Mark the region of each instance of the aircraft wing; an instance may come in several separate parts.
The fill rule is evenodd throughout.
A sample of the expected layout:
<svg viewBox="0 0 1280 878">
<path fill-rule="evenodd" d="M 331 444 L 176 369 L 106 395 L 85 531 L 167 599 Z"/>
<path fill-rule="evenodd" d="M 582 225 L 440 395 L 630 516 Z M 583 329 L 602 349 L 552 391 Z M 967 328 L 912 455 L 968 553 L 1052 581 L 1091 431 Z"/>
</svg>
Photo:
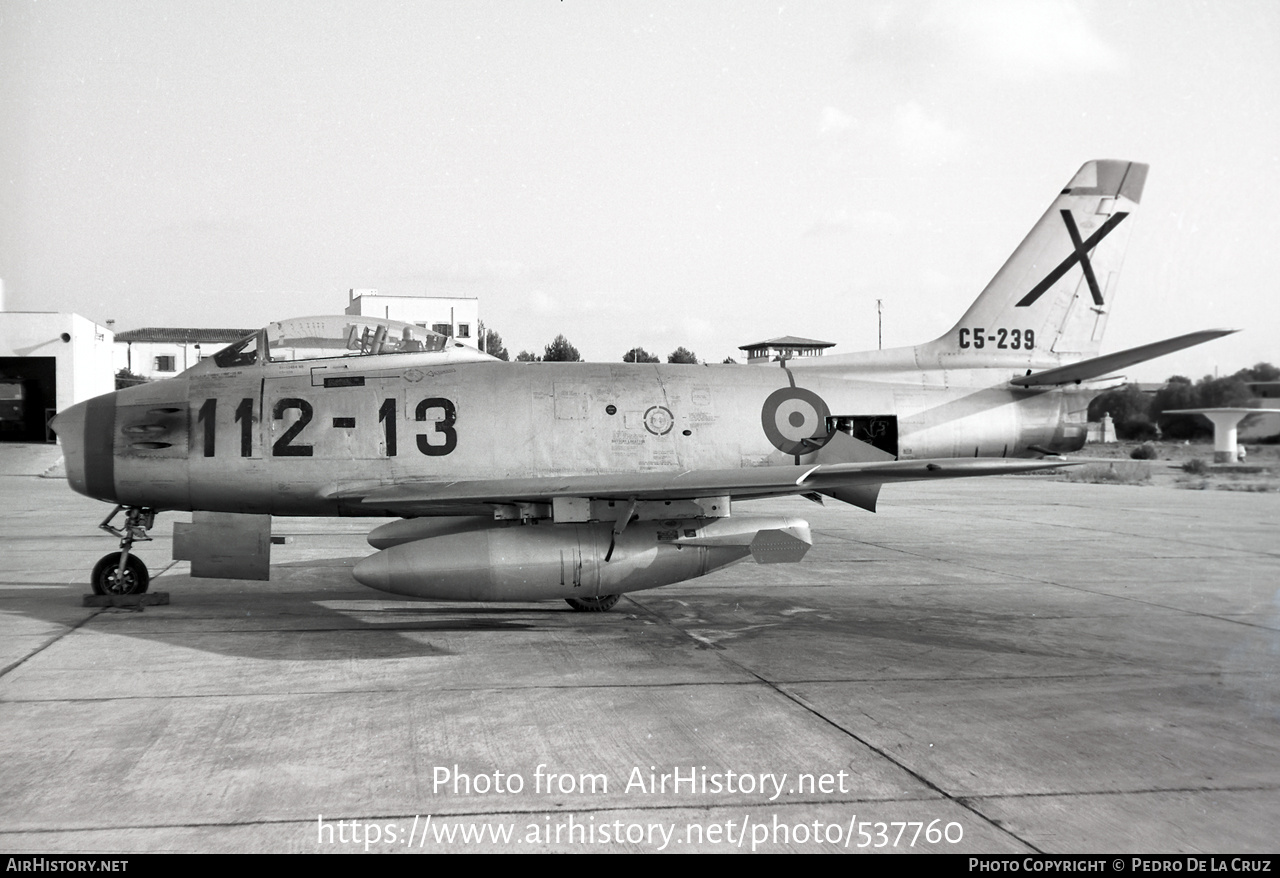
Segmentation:
<svg viewBox="0 0 1280 878">
<path fill-rule="evenodd" d="M 1053 386 L 1084 381 L 1103 376 L 1120 369 L 1224 336 L 1239 331 L 1231 329 L 1214 329 L 1199 331 L 1063 366 L 1011 379 L 1011 384 L 1022 387 Z"/>
<path fill-rule="evenodd" d="M 337 488 L 328 492 L 326 496 L 360 507 L 363 512 L 406 516 L 439 514 L 470 507 L 528 502 L 549 502 L 558 497 L 583 497 L 605 500 L 675 500 L 727 495 L 740 500 L 791 494 L 823 493 L 872 510 L 879 486 L 885 483 L 1027 472 L 1071 465 L 1064 461 L 961 458 L 779 466 L 722 470 L 559 476 L 524 478 L 446 481 L 417 481 L 393 485 Z"/>
</svg>

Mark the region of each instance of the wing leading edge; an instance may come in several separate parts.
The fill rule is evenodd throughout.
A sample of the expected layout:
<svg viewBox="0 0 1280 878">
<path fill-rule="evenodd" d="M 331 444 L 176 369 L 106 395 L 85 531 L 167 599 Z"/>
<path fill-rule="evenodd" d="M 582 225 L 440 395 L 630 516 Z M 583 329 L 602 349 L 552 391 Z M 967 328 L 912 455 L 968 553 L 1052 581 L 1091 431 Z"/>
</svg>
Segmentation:
<svg viewBox="0 0 1280 878">
<path fill-rule="evenodd" d="M 413 515 L 436 514 L 452 509 L 482 505 L 549 502 L 557 498 L 588 498 L 604 500 L 683 500 L 722 495 L 741 500 L 792 494 L 823 493 L 873 510 L 877 488 L 884 483 L 1022 473 L 1072 465 L 1064 461 L 955 458 L 926 460 L 888 461 L 654 473 L 625 473 L 504 479 L 411 482 L 394 485 L 334 488 L 325 497 L 358 506 L 369 514 Z"/>
</svg>

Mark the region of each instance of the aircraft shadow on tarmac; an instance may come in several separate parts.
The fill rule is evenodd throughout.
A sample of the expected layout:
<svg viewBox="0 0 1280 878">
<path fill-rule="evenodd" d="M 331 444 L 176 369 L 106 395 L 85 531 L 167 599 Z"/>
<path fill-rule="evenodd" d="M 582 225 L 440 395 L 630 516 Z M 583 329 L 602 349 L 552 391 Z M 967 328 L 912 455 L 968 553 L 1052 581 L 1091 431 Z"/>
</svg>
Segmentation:
<svg viewBox="0 0 1280 878">
<path fill-rule="evenodd" d="M 152 580 L 151 592 L 170 592 L 171 604 L 136 608 L 80 608 L 80 594 L 74 590 L 11 592 L 12 599 L 0 600 L 0 609 L 59 627 L 116 635 L 229 656 L 267 660 L 327 662 L 360 659 L 415 658 L 452 655 L 456 651 L 413 634 L 520 632 L 592 621 L 556 603 L 478 606 L 390 600 L 351 581 L 349 569 L 358 557 L 274 564 L 270 583 L 194 578 L 184 574 L 167 573 Z"/>
<path fill-rule="evenodd" d="M 859 654 L 869 652 L 903 656 L 935 649 L 947 653 L 1021 655 L 1031 660 L 1080 658 L 1078 650 L 1029 649 L 1026 641 L 1011 643 L 1001 636 L 1010 620 L 1006 612 L 993 619 L 971 609 L 952 614 L 904 612 L 900 601 L 831 581 L 771 595 L 767 585 L 738 583 L 730 593 L 716 587 L 718 580 L 732 578 L 732 571 L 722 571 L 700 588 L 697 583 L 630 596 L 611 614 L 577 614 L 560 602 L 478 605 L 387 599 L 351 581 L 349 571 L 359 556 L 274 563 L 270 582 L 199 579 L 170 571 L 153 580 L 152 590 L 171 593 L 171 605 L 97 610 L 84 623 L 67 604 L 66 594 L 35 593 L 7 608 L 55 625 L 70 626 L 228 656 L 266 660 L 323 662 L 449 656 L 471 651 L 451 634 L 531 633 L 589 629 L 593 636 L 634 636 L 638 620 L 651 647 L 678 652 L 762 647 L 775 637 L 789 642 L 788 651 L 803 653 L 806 635 L 824 642 L 854 640 Z M 814 604 L 812 588 L 822 591 L 821 610 L 797 610 L 797 604 Z M 840 676 L 842 660 L 828 655 L 827 670 Z M 441 642 L 420 635 L 440 635 Z"/>
</svg>

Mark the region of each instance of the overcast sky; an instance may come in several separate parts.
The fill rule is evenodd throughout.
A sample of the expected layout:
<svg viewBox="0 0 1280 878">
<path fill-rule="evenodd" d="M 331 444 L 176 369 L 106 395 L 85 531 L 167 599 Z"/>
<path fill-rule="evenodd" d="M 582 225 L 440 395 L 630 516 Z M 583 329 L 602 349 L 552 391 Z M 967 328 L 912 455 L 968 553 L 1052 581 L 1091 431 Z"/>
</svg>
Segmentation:
<svg viewBox="0 0 1280 878">
<path fill-rule="evenodd" d="M 617 360 L 634 344 L 663 355 L 682 344 L 714 362 L 759 339 L 790 333 L 838 342 L 837 352 L 876 347 L 876 298 L 883 299 L 885 347 L 924 342 L 950 328 L 1078 167 L 1089 158 L 1125 158 L 1152 164 L 1105 343 L 1108 352 L 1209 326 L 1243 327 L 1241 334 L 1129 371 L 1143 380 L 1231 371 L 1264 359 L 1280 364 L 1280 222 L 1280 3 L 1050 0 L 950 2 L 550 2 L 320 2 L 81 2 L 0 0 L 0 271 L 8 310 L 74 311 L 122 330 L 146 326 L 254 326 L 293 315 L 342 312 L 349 287 L 479 297 L 481 317 L 515 351 L 538 350 L 561 331 L 591 360 Z"/>
</svg>

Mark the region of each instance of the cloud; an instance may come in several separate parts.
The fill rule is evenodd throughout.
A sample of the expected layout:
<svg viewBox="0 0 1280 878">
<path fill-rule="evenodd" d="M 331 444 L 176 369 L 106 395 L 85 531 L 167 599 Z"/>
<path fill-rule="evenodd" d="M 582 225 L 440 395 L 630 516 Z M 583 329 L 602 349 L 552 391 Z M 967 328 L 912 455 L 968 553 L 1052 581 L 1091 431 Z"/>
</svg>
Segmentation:
<svg viewBox="0 0 1280 878">
<path fill-rule="evenodd" d="M 954 34 L 976 56 L 991 63 L 1002 73 L 1111 72 L 1124 69 L 1125 57 L 1096 34 L 1077 4 L 1068 0 L 985 0 L 981 2 L 952 0 L 937 4 L 931 25 Z"/>
<path fill-rule="evenodd" d="M 877 233 L 897 234 L 905 230 L 905 222 L 898 216 L 886 211 L 871 209 L 852 213 L 846 206 L 829 212 L 814 222 L 804 233 L 804 237 L 822 237 L 832 235 L 840 235 L 854 232 L 866 234 Z"/>
<path fill-rule="evenodd" d="M 824 135 L 848 130 L 854 126 L 854 119 L 837 108 L 831 106 L 823 107 L 821 119 L 819 125 L 819 134 Z"/>
<path fill-rule="evenodd" d="M 894 107 L 889 131 L 894 145 L 905 153 L 908 158 L 918 162 L 941 163 L 953 158 L 962 151 L 966 143 L 966 137 L 962 132 L 951 129 L 940 118 L 931 116 L 916 102 L 908 102 Z"/>
<path fill-rule="evenodd" d="M 804 232 L 804 237 L 822 237 L 844 233 L 848 230 L 850 223 L 850 215 L 847 207 L 831 211 L 816 221 Z"/>
<path fill-rule="evenodd" d="M 955 277 L 930 267 L 925 267 L 920 270 L 917 280 L 920 287 L 928 293 L 949 293 L 957 290 Z"/>
<path fill-rule="evenodd" d="M 681 326 L 684 337 L 689 339 L 694 343 L 701 343 L 716 339 L 721 331 L 721 326 L 718 322 L 691 315 L 686 315 L 681 318 Z"/>
<path fill-rule="evenodd" d="M 967 143 L 967 137 L 938 116 L 932 115 L 915 101 L 907 101 L 874 113 L 870 118 L 857 119 L 831 106 L 824 108 L 820 125 L 826 167 L 836 169 L 856 164 L 858 156 L 868 147 L 867 139 L 875 150 L 890 149 L 912 163 L 940 164 L 960 156 Z M 828 215 L 806 234 L 841 228 L 849 224 L 851 217 L 836 211 Z"/>
<path fill-rule="evenodd" d="M 928 5 L 905 4 L 868 7 L 865 28 L 855 36 L 854 59 L 900 70 L 925 64 L 931 69 L 955 71 L 960 64 L 970 68 L 967 74 L 985 75 L 999 79 L 1020 79 L 1061 74 L 1100 73 L 1120 71 L 1128 65 L 1125 55 L 1101 37 L 1074 0 L 936 0 Z"/>
<path fill-rule="evenodd" d="M 552 314 L 561 310 L 560 302 L 554 297 L 543 290 L 536 288 L 528 292 L 523 305 L 540 314 Z"/>
<path fill-rule="evenodd" d="M 428 280 L 468 284 L 491 283 L 497 281 L 511 281 L 528 280 L 538 276 L 530 267 L 521 262 L 512 260 L 488 259 L 476 261 L 455 263 L 450 265 L 433 265 L 419 273 Z"/>
</svg>

